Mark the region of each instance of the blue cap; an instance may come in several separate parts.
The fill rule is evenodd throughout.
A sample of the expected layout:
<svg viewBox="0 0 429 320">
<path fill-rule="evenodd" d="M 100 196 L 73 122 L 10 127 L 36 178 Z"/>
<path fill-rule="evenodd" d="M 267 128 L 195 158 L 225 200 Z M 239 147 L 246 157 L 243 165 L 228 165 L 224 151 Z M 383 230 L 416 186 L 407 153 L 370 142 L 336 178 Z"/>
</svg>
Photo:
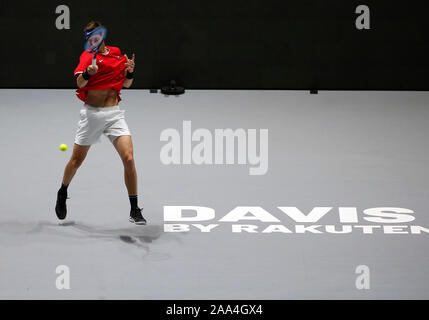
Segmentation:
<svg viewBox="0 0 429 320">
<path fill-rule="evenodd" d="M 91 34 L 95 29 L 89 29 L 91 30 L 87 30 L 84 32 L 85 38 L 86 39 L 88 39 Z"/>
</svg>

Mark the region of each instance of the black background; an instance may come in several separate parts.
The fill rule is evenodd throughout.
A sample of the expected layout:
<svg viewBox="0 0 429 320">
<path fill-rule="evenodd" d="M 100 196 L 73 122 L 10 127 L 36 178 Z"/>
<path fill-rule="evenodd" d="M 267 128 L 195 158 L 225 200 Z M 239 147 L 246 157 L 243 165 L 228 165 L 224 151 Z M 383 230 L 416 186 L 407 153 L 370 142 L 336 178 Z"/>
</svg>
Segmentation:
<svg viewBox="0 0 429 320">
<path fill-rule="evenodd" d="M 330 300 L 321 301 L 305 300 L 216 300 L 196 300 L 192 301 L 186 300 L 148 300 L 144 301 L 136 300 L 129 301 L 125 300 L 89 300 L 25 301 L 10 301 L 0 301 L 1 310 L 6 314 L 19 315 L 27 315 L 31 317 L 39 316 L 45 319 L 78 319 L 84 317 L 95 319 L 111 318 L 115 319 L 130 318 L 134 319 L 171 320 L 211 319 L 215 320 L 232 319 L 256 319 L 260 320 L 271 319 L 286 319 L 291 318 L 304 319 L 319 319 L 325 317 L 332 319 L 342 319 L 346 318 L 367 319 L 372 316 L 380 318 L 416 318 L 426 311 L 427 301 L 423 300 L 418 301 L 378 300 L 346 300 L 342 301 Z M 250 305 L 261 304 L 263 309 L 263 315 L 258 314 L 246 315 L 210 315 L 210 313 L 204 313 L 197 317 L 180 315 L 172 316 L 166 316 L 166 308 L 174 304 L 181 306 L 196 306 L 210 310 L 210 304 L 223 305 Z"/>
<path fill-rule="evenodd" d="M 2 35 L 0 88 L 76 88 L 73 72 L 83 48 L 83 27 L 90 19 L 100 20 L 108 29 L 107 45 L 117 46 L 127 55 L 136 54 L 136 77 L 133 88 L 159 88 L 173 78 L 187 88 L 198 89 L 294 89 L 371 90 L 425 90 L 429 89 L 428 72 L 428 12 L 425 2 L 413 0 L 405 1 L 381 0 L 371 1 L 331 0 L 228 0 L 138 1 L 114 0 L 92 1 L 21 1 L 1 0 L 0 5 L 0 24 Z M 357 30 L 355 26 L 356 7 L 361 4 L 369 5 L 371 12 L 371 30 Z M 55 8 L 62 3 L 70 7 L 71 29 L 57 30 Z"/>
</svg>

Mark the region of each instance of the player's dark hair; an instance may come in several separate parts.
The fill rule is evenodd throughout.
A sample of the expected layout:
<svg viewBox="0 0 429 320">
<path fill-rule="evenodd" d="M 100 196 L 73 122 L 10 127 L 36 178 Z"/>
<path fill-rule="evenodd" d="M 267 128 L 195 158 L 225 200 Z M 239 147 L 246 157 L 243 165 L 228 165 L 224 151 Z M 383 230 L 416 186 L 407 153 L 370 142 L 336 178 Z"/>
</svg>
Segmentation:
<svg viewBox="0 0 429 320">
<path fill-rule="evenodd" d="M 84 32 L 90 30 L 94 29 L 100 26 L 102 26 L 101 22 L 97 21 L 93 21 L 95 20 L 91 21 L 85 26 L 83 30 Z"/>
</svg>

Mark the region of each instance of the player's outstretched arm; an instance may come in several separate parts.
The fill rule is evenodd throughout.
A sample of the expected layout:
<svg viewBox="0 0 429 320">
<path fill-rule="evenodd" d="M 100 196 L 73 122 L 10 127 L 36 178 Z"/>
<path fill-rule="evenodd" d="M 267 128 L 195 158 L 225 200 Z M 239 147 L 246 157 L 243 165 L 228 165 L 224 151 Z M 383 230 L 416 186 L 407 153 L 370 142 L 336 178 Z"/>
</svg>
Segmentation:
<svg viewBox="0 0 429 320">
<path fill-rule="evenodd" d="M 126 78 L 123 84 L 124 87 L 128 88 L 132 85 L 134 77 L 135 59 L 135 54 L 133 54 L 131 59 L 128 58 L 126 54 L 124 54 L 124 56 L 126 59 L 126 65 L 125 74 Z"/>
</svg>

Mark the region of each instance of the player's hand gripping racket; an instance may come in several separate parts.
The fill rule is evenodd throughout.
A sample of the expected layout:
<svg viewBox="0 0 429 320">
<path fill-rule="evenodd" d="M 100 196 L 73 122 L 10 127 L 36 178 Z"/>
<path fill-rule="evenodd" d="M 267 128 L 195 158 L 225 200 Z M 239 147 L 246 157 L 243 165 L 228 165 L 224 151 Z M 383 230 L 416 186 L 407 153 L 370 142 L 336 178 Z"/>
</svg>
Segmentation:
<svg viewBox="0 0 429 320">
<path fill-rule="evenodd" d="M 84 46 L 85 50 L 89 50 L 93 55 L 92 60 L 92 66 L 96 66 L 96 54 L 99 48 L 106 37 L 107 33 L 107 29 L 103 26 L 99 26 L 99 27 L 85 33 L 87 39 Z"/>
</svg>

